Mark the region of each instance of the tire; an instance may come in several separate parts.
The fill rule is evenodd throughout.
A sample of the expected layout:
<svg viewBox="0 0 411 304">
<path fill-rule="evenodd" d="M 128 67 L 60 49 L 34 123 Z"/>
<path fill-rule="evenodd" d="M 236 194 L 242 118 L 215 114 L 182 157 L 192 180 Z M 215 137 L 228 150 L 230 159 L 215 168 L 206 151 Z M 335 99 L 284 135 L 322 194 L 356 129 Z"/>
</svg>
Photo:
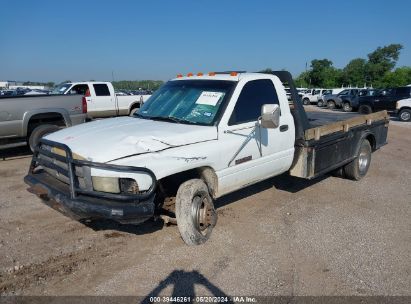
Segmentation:
<svg viewBox="0 0 411 304">
<path fill-rule="evenodd" d="M 132 108 L 130 111 L 129 116 L 133 116 L 135 112 L 137 112 L 139 109 L 139 107 L 134 107 L 136 108 Z"/>
<path fill-rule="evenodd" d="M 335 101 L 331 100 L 330 99 L 327 103 L 327 108 L 331 109 L 335 109 L 336 107 L 336 105 Z"/>
<path fill-rule="evenodd" d="M 361 105 L 359 108 L 358 112 L 362 114 L 369 114 L 373 112 L 371 107 L 368 105 Z"/>
<path fill-rule="evenodd" d="M 324 105 L 324 104 L 323 100 L 318 100 L 317 105 L 319 107 L 323 107 Z"/>
<path fill-rule="evenodd" d="M 371 162 L 371 155 L 372 149 L 370 144 L 368 140 L 363 140 L 361 144 L 358 156 L 354 160 L 348 164 L 344 166 L 344 172 L 346 178 L 358 181 L 364 177 L 367 173 Z"/>
<path fill-rule="evenodd" d="M 181 184 L 177 192 L 176 199 L 176 216 L 178 229 L 183 240 L 187 245 L 199 245 L 207 241 L 210 237 L 211 233 L 217 222 L 217 214 L 214 208 L 214 205 L 207 186 L 203 180 L 199 179 L 191 179 Z"/>
<path fill-rule="evenodd" d="M 35 147 L 37 146 L 41 138 L 47 135 L 59 130 L 60 129 L 58 126 L 54 125 L 44 124 L 46 125 L 41 125 L 34 128 L 29 137 L 28 142 L 31 151 L 34 152 Z"/>
<path fill-rule="evenodd" d="M 343 102 L 343 107 L 342 107 L 344 112 L 352 112 L 353 109 L 350 103 L 349 102 L 345 102 L 344 104 Z"/>
<path fill-rule="evenodd" d="M 310 105 L 310 100 L 308 98 L 304 98 L 303 100 L 303 104 L 306 105 Z"/>
<path fill-rule="evenodd" d="M 402 109 L 399 113 L 399 115 L 398 116 L 400 121 L 407 122 L 411 121 L 411 109 Z"/>
</svg>

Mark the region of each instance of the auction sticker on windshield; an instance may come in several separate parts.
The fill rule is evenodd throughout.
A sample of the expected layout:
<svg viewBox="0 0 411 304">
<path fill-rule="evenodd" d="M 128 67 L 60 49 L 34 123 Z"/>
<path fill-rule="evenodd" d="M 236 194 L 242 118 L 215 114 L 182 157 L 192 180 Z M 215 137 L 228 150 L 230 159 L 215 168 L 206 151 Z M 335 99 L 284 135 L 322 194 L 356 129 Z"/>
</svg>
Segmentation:
<svg viewBox="0 0 411 304">
<path fill-rule="evenodd" d="M 215 106 L 223 95 L 224 94 L 223 92 L 219 92 L 203 91 L 196 101 L 196 104 L 208 105 Z"/>
</svg>

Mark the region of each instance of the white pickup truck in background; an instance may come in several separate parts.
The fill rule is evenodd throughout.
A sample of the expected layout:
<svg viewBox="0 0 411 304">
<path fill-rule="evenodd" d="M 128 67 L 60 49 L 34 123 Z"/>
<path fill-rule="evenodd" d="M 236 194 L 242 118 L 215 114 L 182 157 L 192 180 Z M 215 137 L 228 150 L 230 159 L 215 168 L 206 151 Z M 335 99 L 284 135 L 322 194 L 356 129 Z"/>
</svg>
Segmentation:
<svg viewBox="0 0 411 304">
<path fill-rule="evenodd" d="M 113 85 L 109 82 L 93 82 L 81 82 L 63 83 L 54 89 L 51 94 L 61 94 L 65 95 L 72 94 L 83 94 L 87 104 L 87 116 L 90 118 L 94 118 L 107 117 L 132 115 L 151 95 L 146 94 L 144 95 L 116 95 Z"/>
</svg>

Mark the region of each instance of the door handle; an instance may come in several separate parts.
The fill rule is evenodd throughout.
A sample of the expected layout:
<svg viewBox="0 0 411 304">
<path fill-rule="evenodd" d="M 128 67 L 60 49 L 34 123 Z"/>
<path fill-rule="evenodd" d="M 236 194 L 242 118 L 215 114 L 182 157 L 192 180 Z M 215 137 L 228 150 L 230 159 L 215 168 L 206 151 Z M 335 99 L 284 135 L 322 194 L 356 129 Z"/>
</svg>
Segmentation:
<svg viewBox="0 0 411 304">
<path fill-rule="evenodd" d="M 280 132 L 284 132 L 288 130 L 288 125 L 281 125 L 280 128 Z"/>
</svg>

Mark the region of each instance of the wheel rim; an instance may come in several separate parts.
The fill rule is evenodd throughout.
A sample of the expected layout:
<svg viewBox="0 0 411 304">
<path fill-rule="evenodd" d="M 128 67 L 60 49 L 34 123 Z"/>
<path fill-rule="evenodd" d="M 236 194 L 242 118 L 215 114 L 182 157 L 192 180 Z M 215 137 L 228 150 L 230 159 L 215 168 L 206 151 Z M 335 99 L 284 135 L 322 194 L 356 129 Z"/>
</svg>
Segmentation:
<svg viewBox="0 0 411 304">
<path fill-rule="evenodd" d="M 330 101 L 332 102 L 328 102 L 328 107 L 330 108 L 334 108 L 335 106 L 334 102 Z"/>
<path fill-rule="evenodd" d="M 359 166 L 359 169 L 361 173 L 365 172 L 366 169 L 368 165 L 369 160 L 367 152 L 361 152 L 359 156 L 358 162 Z"/>
<path fill-rule="evenodd" d="M 408 112 L 405 111 L 401 113 L 400 116 L 401 120 L 407 121 L 410 120 L 411 114 Z"/>
<path fill-rule="evenodd" d="M 351 109 L 350 105 L 348 104 L 344 104 L 344 110 L 346 111 L 350 111 Z"/>
<path fill-rule="evenodd" d="M 216 220 L 215 215 L 215 211 L 212 203 L 208 200 L 206 196 L 201 194 L 194 197 L 192 201 L 192 210 L 191 214 L 193 223 L 198 232 L 204 235 L 206 235 L 211 232 L 211 230 L 215 225 Z"/>
</svg>

